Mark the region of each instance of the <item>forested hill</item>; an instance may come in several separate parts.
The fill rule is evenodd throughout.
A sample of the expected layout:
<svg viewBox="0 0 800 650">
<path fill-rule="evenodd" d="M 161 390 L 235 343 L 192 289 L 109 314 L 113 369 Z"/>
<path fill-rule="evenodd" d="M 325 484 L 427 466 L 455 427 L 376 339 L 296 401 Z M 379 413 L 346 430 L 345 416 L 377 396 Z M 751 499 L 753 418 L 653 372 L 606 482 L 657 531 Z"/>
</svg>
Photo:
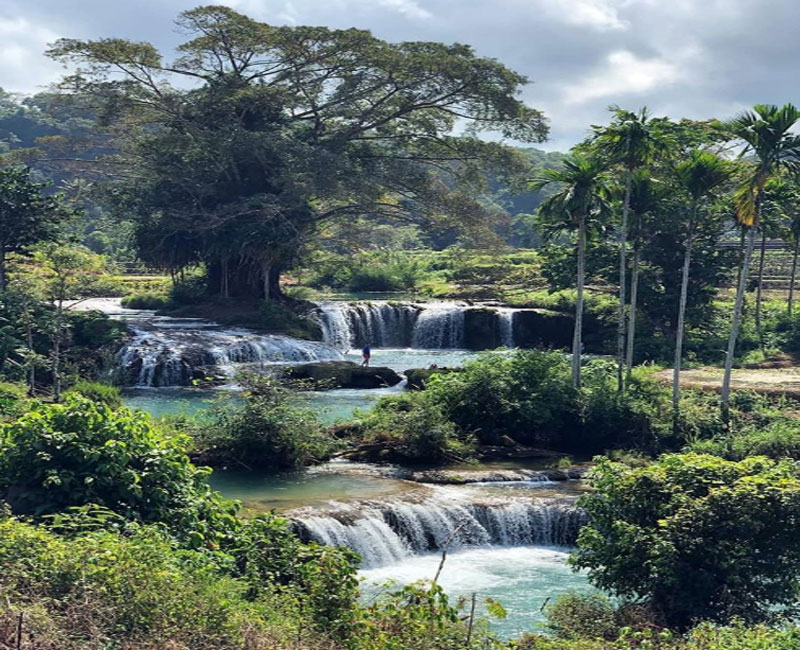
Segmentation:
<svg viewBox="0 0 800 650">
<path fill-rule="evenodd" d="M 80 164 L 80 160 L 91 160 L 114 151 L 103 147 L 103 138 L 95 129 L 95 119 L 90 109 L 80 103 L 65 104 L 62 96 L 44 92 L 31 96 L 24 96 L 0 89 L 0 154 L 10 154 L 18 160 L 29 163 L 43 180 L 51 181 L 53 189 L 81 191 L 84 181 L 97 177 L 92 165 Z M 492 202 L 510 216 L 509 222 L 498 225 L 502 238 L 514 247 L 534 247 L 539 243 L 532 216 L 543 197 L 543 193 L 513 189 L 500 180 L 494 180 L 490 186 Z M 88 197 L 84 197 L 88 209 L 75 235 L 94 252 L 108 255 L 118 261 L 131 262 L 134 256 L 126 240 L 130 224 L 111 219 Z M 519 151 L 530 161 L 532 178 L 540 169 L 558 167 L 565 155 L 559 152 L 547 152 L 531 147 L 520 147 Z"/>
</svg>

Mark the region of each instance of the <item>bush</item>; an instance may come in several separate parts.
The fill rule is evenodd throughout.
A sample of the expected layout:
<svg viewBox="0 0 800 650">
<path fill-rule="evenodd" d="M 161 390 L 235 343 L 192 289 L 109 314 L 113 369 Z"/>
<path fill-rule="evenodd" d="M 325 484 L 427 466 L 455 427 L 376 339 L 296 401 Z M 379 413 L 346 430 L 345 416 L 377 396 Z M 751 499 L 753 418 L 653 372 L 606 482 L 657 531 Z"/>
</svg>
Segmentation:
<svg viewBox="0 0 800 650">
<path fill-rule="evenodd" d="M 26 387 L 21 384 L 0 381 L 0 419 L 16 417 L 20 415 L 24 412 L 27 393 Z"/>
<path fill-rule="evenodd" d="M 72 386 L 65 395 L 76 393 L 82 395 L 90 400 L 104 404 L 113 409 L 121 407 L 123 403 L 120 389 L 118 387 L 93 381 L 81 380 Z"/>
<path fill-rule="evenodd" d="M 382 399 L 362 421 L 360 441 L 366 445 L 363 455 L 371 460 L 390 460 L 398 462 L 426 464 L 439 464 L 472 459 L 476 453 L 473 437 L 461 433 L 455 423 L 447 419 L 441 407 L 423 392 Z"/>
<path fill-rule="evenodd" d="M 149 291 L 145 292 L 130 294 L 123 297 L 121 301 L 122 306 L 130 309 L 151 310 L 158 310 L 169 306 L 169 298 L 166 294 Z"/>
<path fill-rule="evenodd" d="M 204 274 L 199 273 L 187 275 L 182 279 L 175 281 L 169 291 L 169 302 L 178 305 L 192 305 L 200 303 L 207 299 L 207 282 Z"/>
<path fill-rule="evenodd" d="M 122 408 L 115 410 L 77 394 L 68 396 L 64 404 L 45 404 L 37 406 L 14 422 L 0 426 L 0 494 L 15 514 L 42 516 L 66 511 L 73 507 L 94 504 L 106 507 L 128 519 L 145 522 L 162 522 L 178 535 L 196 545 L 213 542 L 217 535 L 224 533 L 233 507 L 221 501 L 206 483 L 209 470 L 193 466 L 186 455 L 191 441 L 184 435 L 161 436 L 152 426 L 147 415 Z"/>
<path fill-rule="evenodd" d="M 580 638 L 614 640 L 619 636 L 619 625 L 616 615 L 616 609 L 607 597 L 601 594 L 583 594 L 575 592 L 571 592 L 560 596 L 550 605 L 545 610 L 548 628 L 554 632 L 558 637 L 569 639 Z"/>
<path fill-rule="evenodd" d="M 336 441 L 326 433 L 313 410 L 296 406 L 291 403 L 291 393 L 277 385 L 272 378 L 253 376 L 242 379 L 246 389 L 242 400 L 217 405 L 205 416 L 196 434 L 200 458 L 216 467 L 233 463 L 251 468 L 286 469 L 300 467 L 327 460 L 336 448 Z"/>
<path fill-rule="evenodd" d="M 574 567 L 588 570 L 590 581 L 597 587 L 621 598 L 646 602 L 670 626 L 685 630 L 691 623 L 704 620 L 727 623 L 736 618 L 753 623 L 796 612 L 796 596 L 800 581 L 800 548 L 796 542 L 800 529 L 800 471 L 794 462 L 755 457 L 736 463 L 707 455 L 667 455 L 645 468 L 634 468 L 600 458 L 591 474 L 593 492 L 578 499 L 590 518 L 579 534 L 578 549 L 569 560 Z"/>
<path fill-rule="evenodd" d="M 773 458 L 791 458 L 800 461 L 800 422 L 788 420 L 773 422 L 763 428 L 750 426 L 734 433 L 705 440 L 697 440 L 687 447 L 690 451 L 718 456 L 730 460 L 739 461 L 751 456 L 767 456 Z"/>
</svg>

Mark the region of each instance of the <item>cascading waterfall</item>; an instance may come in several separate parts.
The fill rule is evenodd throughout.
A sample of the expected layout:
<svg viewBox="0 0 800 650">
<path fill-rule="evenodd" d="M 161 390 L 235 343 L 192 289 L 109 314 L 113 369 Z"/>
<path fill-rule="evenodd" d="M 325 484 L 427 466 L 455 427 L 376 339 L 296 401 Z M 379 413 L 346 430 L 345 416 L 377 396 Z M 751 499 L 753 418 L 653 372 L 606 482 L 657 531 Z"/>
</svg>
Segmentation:
<svg viewBox="0 0 800 650">
<path fill-rule="evenodd" d="M 240 364 L 266 365 L 343 359 L 341 353 L 328 345 L 277 335 L 261 335 L 245 330 L 233 329 L 227 330 L 197 327 L 182 329 L 171 324 L 162 329 L 151 324 L 147 326 L 132 326 L 134 337 L 118 352 L 117 359 L 124 384 L 145 387 L 189 386 L 196 374 L 203 376 L 211 372 L 233 377 Z"/>
<path fill-rule="evenodd" d="M 419 314 L 413 334 L 412 346 L 416 348 L 430 349 L 457 348 L 463 347 L 464 343 L 465 306 L 459 304 L 443 303 L 426 305 L 426 308 Z"/>
<path fill-rule="evenodd" d="M 375 301 L 358 302 L 325 301 L 318 304 L 318 314 L 324 340 L 329 345 L 343 351 L 369 344 L 377 348 L 410 347 L 421 349 L 459 349 L 465 346 L 465 316 L 471 307 L 465 304 L 454 302 L 422 303 Z M 514 347 L 514 325 L 517 309 L 498 307 L 494 308 L 500 345 L 510 348 Z"/>
<path fill-rule="evenodd" d="M 324 512 L 298 511 L 293 517 L 296 528 L 303 537 L 321 544 L 347 547 L 360 554 L 363 567 L 374 567 L 398 562 L 407 557 L 434 551 L 472 546 L 515 546 L 530 545 L 563 546 L 574 544 L 580 527 L 587 516 L 569 500 L 517 499 L 470 501 L 456 492 L 442 491 L 432 498 L 418 501 L 400 497 L 388 500 L 354 504 L 337 504 L 335 508 Z"/>
<path fill-rule="evenodd" d="M 324 341 L 339 350 L 344 350 L 369 344 L 375 347 L 406 347 L 410 345 L 413 332 L 421 307 L 412 303 L 379 301 L 361 302 L 330 302 L 319 303 L 320 319 Z"/>
<path fill-rule="evenodd" d="M 502 345 L 507 348 L 514 348 L 514 334 L 513 330 L 514 326 L 514 321 L 516 310 L 503 308 L 497 310 L 497 314 L 499 327 L 500 340 Z"/>
</svg>

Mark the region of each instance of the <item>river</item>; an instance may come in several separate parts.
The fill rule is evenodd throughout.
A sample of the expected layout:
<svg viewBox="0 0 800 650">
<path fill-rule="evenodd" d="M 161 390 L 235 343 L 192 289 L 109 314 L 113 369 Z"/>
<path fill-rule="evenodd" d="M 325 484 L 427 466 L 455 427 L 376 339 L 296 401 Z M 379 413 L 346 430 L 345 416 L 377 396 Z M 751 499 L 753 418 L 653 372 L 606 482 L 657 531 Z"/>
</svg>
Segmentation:
<svg viewBox="0 0 800 650">
<path fill-rule="evenodd" d="M 210 483 L 228 497 L 242 501 L 244 514 L 275 510 L 290 518 L 301 537 L 319 543 L 349 546 L 361 555 L 364 599 L 380 594 L 384 582 L 403 584 L 434 577 L 444 550 L 448 555 L 439 582 L 453 598 L 477 593 L 478 603 L 489 597 L 501 602 L 509 615 L 491 626 L 506 639 L 531 630 L 543 620 L 541 609 L 546 600 L 568 590 L 588 590 L 585 577 L 570 570 L 564 562 L 584 517 L 573 501 L 580 490 L 580 481 L 550 482 L 533 473 L 529 478 L 514 475 L 497 481 L 497 470 L 487 474 L 490 480 L 459 486 L 432 485 L 409 480 L 409 471 L 402 468 L 336 461 L 316 468 L 275 475 L 228 471 L 215 472 Z M 235 328 L 224 328 L 206 321 L 157 317 L 151 312 L 122 309 L 116 299 L 97 299 L 75 306 L 81 309 L 98 309 L 128 322 L 134 337 L 116 357 L 127 405 L 160 416 L 179 413 L 192 414 L 209 407 L 221 395 L 236 396 L 235 376 L 241 369 L 265 371 L 283 364 L 346 359 L 360 361 L 359 347 L 367 342 L 373 345 L 373 365 L 384 365 L 401 372 L 409 368 L 459 366 L 478 354 L 463 348 L 465 303 L 320 303 L 319 317 L 326 340 L 311 342 Z M 404 390 L 402 383 L 394 388 L 330 390 L 298 394 L 297 400 L 315 409 L 327 424 L 349 418 L 356 409 L 368 409 L 379 397 Z M 498 310 L 498 328 L 509 347 L 513 346 L 513 312 Z M 221 380 L 215 389 L 192 388 L 193 377 L 211 373 Z"/>
</svg>

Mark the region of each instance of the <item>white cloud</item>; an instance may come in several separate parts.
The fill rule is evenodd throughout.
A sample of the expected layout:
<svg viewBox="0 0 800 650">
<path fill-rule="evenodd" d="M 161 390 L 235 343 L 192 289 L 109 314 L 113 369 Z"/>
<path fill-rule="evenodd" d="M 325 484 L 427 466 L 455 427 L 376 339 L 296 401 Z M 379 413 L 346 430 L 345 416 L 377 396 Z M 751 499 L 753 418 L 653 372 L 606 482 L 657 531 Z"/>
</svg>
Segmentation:
<svg viewBox="0 0 800 650">
<path fill-rule="evenodd" d="M 658 58 L 643 59 L 626 50 L 618 50 L 607 55 L 605 63 L 602 68 L 579 81 L 565 86 L 563 92 L 563 101 L 568 104 L 580 104 L 600 99 L 617 97 L 621 95 L 640 94 L 674 83 L 679 79 L 679 66 L 673 62 Z"/>
<path fill-rule="evenodd" d="M 627 4 L 626 0 L 544 0 L 544 6 L 550 15 L 563 21 L 571 24 L 590 27 L 601 31 L 610 30 L 620 30 L 625 29 L 629 26 L 628 22 L 622 19 L 619 14 L 619 9 Z"/>
<path fill-rule="evenodd" d="M 48 29 L 34 24 L 23 18 L 13 18 L 0 16 L 0 68 L 3 72 L 2 83 L 6 90 L 27 93 L 38 92 L 43 85 L 56 80 L 60 76 L 61 69 L 59 65 L 42 55 L 48 44 L 56 40 L 59 35 Z"/>
<path fill-rule="evenodd" d="M 381 6 L 395 11 L 410 18 L 421 19 L 432 18 L 432 13 L 423 8 L 414 0 L 377 0 L 377 4 Z"/>
</svg>

